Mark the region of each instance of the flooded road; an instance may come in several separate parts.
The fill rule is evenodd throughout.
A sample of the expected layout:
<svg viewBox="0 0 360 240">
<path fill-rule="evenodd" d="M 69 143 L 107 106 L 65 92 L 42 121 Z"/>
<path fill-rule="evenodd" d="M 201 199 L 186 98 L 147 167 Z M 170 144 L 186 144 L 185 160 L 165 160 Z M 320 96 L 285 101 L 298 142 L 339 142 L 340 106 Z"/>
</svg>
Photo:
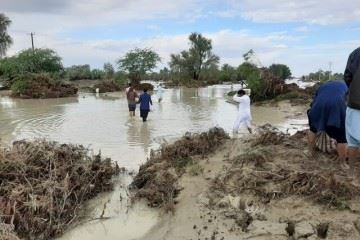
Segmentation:
<svg viewBox="0 0 360 240">
<path fill-rule="evenodd" d="M 212 86 L 207 88 L 193 89 L 166 89 L 164 93 L 163 102 L 157 103 L 153 96 L 154 103 L 147 122 L 143 123 L 139 117 L 138 108 L 136 118 L 130 118 L 124 93 L 117 93 L 98 95 L 81 93 L 78 97 L 72 98 L 37 100 L 30 100 L 12 99 L 6 96 L 0 97 L 0 132 L 1 140 L 9 145 L 13 140 L 25 139 L 44 138 L 65 143 L 81 144 L 90 148 L 96 153 L 100 149 L 103 156 L 110 157 L 122 167 L 137 171 L 139 166 L 146 160 L 151 149 L 155 149 L 165 142 L 170 142 L 180 137 L 187 132 L 201 132 L 215 126 L 223 127 L 230 134 L 237 112 L 237 106 L 226 102 L 226 93 L 231 90 L 229 86 Z M 126 174 L 117 179 L 116 189 L 111 193 L 101 195 L 90 202 L 88 207 L 91 211 L 87 214 L 95 218 L 104 215 L 104 219 L 87 222 L 65 234 L 60 240 L 82 239 L 100 239 L 111 240 L 120 239 L 124 240 L 137 239 L 147 233 L 159 220 L 158 212 L 140 203 L 129 208 L 126 186 L 131 182 L 131 177 Z M 255 126 L 270 123 L 277 126 L 292 127 L 286 117 L 295 110 L 289 109 L 281 110 L 277 107 L 261 106 L 252 106 L 253 122 Z M 304 124 L 300 121 L 299 125 Z"/>
</svg>

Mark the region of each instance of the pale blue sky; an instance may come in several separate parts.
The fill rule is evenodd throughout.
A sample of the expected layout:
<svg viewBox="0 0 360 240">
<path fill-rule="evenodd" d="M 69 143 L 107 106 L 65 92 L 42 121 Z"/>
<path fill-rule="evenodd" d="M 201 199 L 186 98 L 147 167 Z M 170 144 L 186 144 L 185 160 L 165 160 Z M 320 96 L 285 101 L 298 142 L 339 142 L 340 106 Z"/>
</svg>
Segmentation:
<svg viewBox="0 0 360 240">
<path fill-rule="evenodd" d="M 171 53 L 176 53 L 188 47 L 187 36 L 193 31 L 199 32 L 212 39 L 215 53 L 220 56 L 221 62 L 236 66 L 242 62 L 242 54 L 253 48 L 264 66 L 274 63 L 283 63 L 289 65 L 294 75 L 298 76 L 320 69 L 328 70 L 330 61 L 334 71 L 342 72 L 346 63 L 347 57 L 352 50 L 360 46 L 360 3 L 356 0 L 344 0 L 340 2 L 333 0 L 288 0 L 207 0 L 175 0 L 171 1 L 159 0 L 80 0 L 76 1 L 66 0 L 0 0 L 0 10 L 10 17 L 13 22 L 10 31 L 15 43 L 7 54 L 11 55 L 30 46 L 29 32 L 35 32 L 35 43 L 37 47 L 47 47 L 55 49 L 62 56 L 65 66 L 89 63 L 93 67 L 102 67 L 104 62 L 114 62 L 133 47 L 151 47 L 161 55 L 162 61 L 159 67 L 166 66 Z"/>
</svg>

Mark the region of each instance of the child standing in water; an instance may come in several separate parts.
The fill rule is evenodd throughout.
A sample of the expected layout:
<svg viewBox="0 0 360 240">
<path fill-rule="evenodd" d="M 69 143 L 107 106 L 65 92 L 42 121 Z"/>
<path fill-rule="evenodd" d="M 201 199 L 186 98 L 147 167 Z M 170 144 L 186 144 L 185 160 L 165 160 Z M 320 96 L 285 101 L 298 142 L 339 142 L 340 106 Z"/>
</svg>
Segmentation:
<svg viewBox="0 0 360 240">
<path fill-rule="evenodd" d="M 250 134 L 251 132 L 252 134 L 251 124 L 252 116 L 251 118 L 250 103 L 250 97 L 246 95 L 245 91 L 241 89 L 237 93 L 233 98 L 234 101 L 239 103 L 238 110 L 238 114 L 236 120 L 234 124 L 233 131 L 235 133 L 237 133 L 239 128 L 241 124 L 245 124 Z"/>
<path fill-rule="evenodd" d="M 147 93 L 147 89 L 144 89 L 144 91 L 142 95 L 141 93 L 138 103 L 140 103 L 140 115 L 143 120 L 143 122 L 146 122 L 148 115 L 148 114 L 150 110 L 150 105 L 152 105 L 152 101 L 151 96 Z"/>
</svg>

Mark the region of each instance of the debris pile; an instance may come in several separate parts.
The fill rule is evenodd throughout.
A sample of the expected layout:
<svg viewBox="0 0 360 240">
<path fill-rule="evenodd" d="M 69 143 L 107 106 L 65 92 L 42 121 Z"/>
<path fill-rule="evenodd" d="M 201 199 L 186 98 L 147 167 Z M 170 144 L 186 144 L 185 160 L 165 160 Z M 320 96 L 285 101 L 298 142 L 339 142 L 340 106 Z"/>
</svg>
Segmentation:
<svg viewBox="0 0 360 240">
<path fill-rule="evenodd" d="M 121 88 L 115 81 L 111 80 L 103 80 L 98 83 L 94 85 L 93 90 L 94 93 L 96 89 L 99 89 L 99 93 L 103 93 L 110 92 L 120 91 L 121 89 Z"/>
<path fill-rule="evenodd" d="M 100 155 L 91 156 L 88 149 L 78 145 L 60 144 L 56 142 L 50 142 L 43 140 L 36 140 L 31 142 L 25 141 L 18 141 L 8 148 L 2 148 L 0 154 L 0 213 L 3 226 L 14 226 L 14 231 L 19 238 L 44 240 L 53 238 L 59 235 L 70 225 L 81 217 L 80 210 L 84 202 L 94 197 L 99 193 L 111 190 L 113 186 L 111 180 L 114 175 L 118 173 L 118 165 L 112 163 L 110 159 L 102 159 Z M 0 240 L 5 233 L 0 231 Z"/>
<path fill-rule="evenodd" d="M 187 165 L 192 162 L 194 156 L 199 156 L 204 157 L 208 154 L 213 152 L 229 138 L 226 132 L 220 128 L 213 128 L 208 131 L 198 134 L 192 134 L 188 133 L 181 139 L 169 145 L 164 145 L 157 151 L 152 151 L 150 158 L 145 164 L 141 166 L 138 174 L 136 175 L 132 184 L 137 190 L 135 197 L 140 198 L 145 198 L 151 207 L 165 207 L 171 210 L 174 203 L 174 199 L 178 194 L 180 190 L 177 184 L 179 178 L 184 172 Z"/>
<path fill-rule="evenodd" d="M 74 96 L 77 94 L 78 89 L 72 84 L 65 83 L 59 80 L 55 80 L 46 75 L 42 74 L 24 74 L 26 75 L 21 75 L 17 77 L 15 81 L 11 87 L 13 97 L 24 98 L 58 98 Z"/>
<path fill-rule="evenodd" d="M 307 153 L 306 146 L 306 136 L 302 132 L 292 136 L 282 133 L 271 127 L 265 126 L 259 130 L 259 135 L 250 141 L 247 150 L 240 155 L 230 160 L 231 162 L 231 167 L 213 181 L 212 192 L 218 194 L 220 199 L 227 194 L 250 194 L 258 197 L 263 204 L 267 204 L 273 200 L 294 196 L 301 196 L 328 207 L 342 209 L 347 207 L 347 201 L 355 198 L 360 195 L 360 188 L 352 184 L 350 180 L 347 178 L 348 174 L 340 166 L 340 162 L 335 160 L 328 154 L 319 152 L 316 156 Z"/>
</svg>

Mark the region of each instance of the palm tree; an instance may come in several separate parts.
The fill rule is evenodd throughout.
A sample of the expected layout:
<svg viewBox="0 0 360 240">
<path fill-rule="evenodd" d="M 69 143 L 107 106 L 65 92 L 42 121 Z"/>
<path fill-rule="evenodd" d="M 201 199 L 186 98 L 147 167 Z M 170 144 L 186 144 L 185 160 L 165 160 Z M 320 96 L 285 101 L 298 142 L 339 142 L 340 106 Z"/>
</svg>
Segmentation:
<svg viewBox="0 0 360 240">
<path fill-rule="evenodd" d="M 8 35 L 7 30 L 7 29 L 11 23 L 11 21 L 5 14 L 1 13 L 0 14 L 0 58 L 5 55 L 6 51 L 10 46 L 13 43 L 12 38 Z"/>
</svg>

